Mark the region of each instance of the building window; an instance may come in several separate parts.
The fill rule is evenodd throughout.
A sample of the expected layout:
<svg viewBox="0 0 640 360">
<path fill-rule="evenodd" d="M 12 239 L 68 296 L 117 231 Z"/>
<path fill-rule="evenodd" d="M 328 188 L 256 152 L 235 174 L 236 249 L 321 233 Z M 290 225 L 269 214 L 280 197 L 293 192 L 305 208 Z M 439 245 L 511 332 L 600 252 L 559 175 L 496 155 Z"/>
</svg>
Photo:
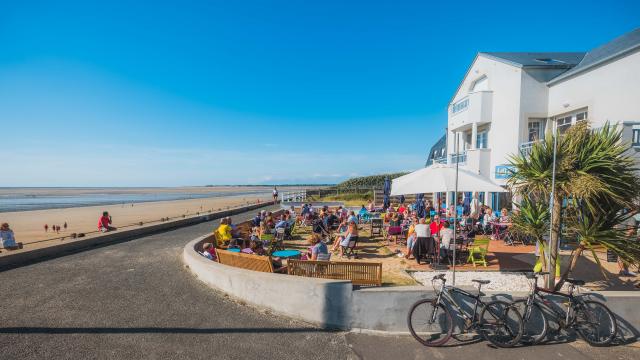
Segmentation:
<svg viewBox="0 0 640 360">
<path fill-rule="evenodd" d="M 460 112 L 464 110 L 468 107 L 469 101 L 468 99 L 465 99 L 453 104 L 452 109 L 452 113 L 455 113 L 453 114 Z"/>
<path fill-rule="evenodd" d="M 576 114 L 576 122 L 581 121 L 583 121 L 587 119 L 587 115 L 588 115 L 586 111 L 584 112 L 583 112 Z"/>
<path fill-rule="evenodd" d="M 632 136 L 632 145 L 635 146 L 640 146 L 640 129 L 633 129 Z"/>
<path fill-rule="evenodd" d="M 558 132 L 562 134 L 566 132 L 567 129 L 571 126 L 572 122 L 572 118 L 571 116 L 567 116 L 565 117 L 557 118 L 556 120 L 557 124 L 557 128 Z"/>
<path fill-rule="evenodd" d="M 540 126 L 540 122 L 539 121 L 535 121 L 533 122 L 529 122 L 528 125 L 528 141 L 530 142 L 534 142 L 540 139 L 541 139 L 540 133 L 541 134 Z"/>
<path fill-rule="evenodd" d="M 485 130 L 477 133 L 476 144 L 478 149 L 484 149 L 488 148 L 488 131 Z"/>
</svg>

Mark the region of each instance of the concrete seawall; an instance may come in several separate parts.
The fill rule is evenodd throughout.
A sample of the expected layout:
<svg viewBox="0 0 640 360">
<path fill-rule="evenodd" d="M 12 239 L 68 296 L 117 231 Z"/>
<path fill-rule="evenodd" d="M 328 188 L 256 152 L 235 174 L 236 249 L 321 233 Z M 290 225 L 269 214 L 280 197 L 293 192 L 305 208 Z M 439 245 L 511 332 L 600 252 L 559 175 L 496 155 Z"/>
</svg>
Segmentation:
<svg viewBox="0 0 640 360">
<path fill-rule="evenodd" d="M 60 242 L 52 246 L 32 250 L 15 252 L 0 257 L 0 271 L 1 271 L 77 252 L 101 246 L 131 240 L 143 236 L 213 220 L 272 205 L 271 203 L 260 203 L 236 208 L 218 212 L 150 225 L 128 230 L 123 230 L 83 239 L 77 239 L 65 242 Z"/>
<path fill-rule="evenodd" d="M 342 281 L 308 278 L 271 273 L 257 272 L 224 265 L 207 259 L 193 249 L 209 235 L 190 241 L 184 249 L 183 257 L 191 272 L 208 285 L 238 299 L 256 306 L 267 308 L 277 313 L 309 322 L 324 328 L 332 328 L 345 329 L 349 327 L 348 323 L 352 292 L 352 285 L 350 281 Z"/>
<path fill-rule="evenodd" d="M 407 315 L 412 304 L 421 299 L 433 297 L 434 293 L 430 287 L 420 286 L 411 286 L 355 289 L 349 281 L 328 280 L 257 272 L 231 267 L 206 259 L 194 250 L 209 236 L 204 236 L 191 241 L 184 247 L 183 254 L 184 262 L 197 277 L 208 285 L 235 298 L 253 305 L 269 309 L 280 314 L 312 323 L 325 328 L 333 328 L 363 332 L 394 334 L 408 334 Z M 606 304 L 617 315 L 620 338 L 625 342 L 634 342 L 640 335 L 640 311 L 636 310 L 640 302 L 640 292 L 591 292 L 590 297 Z M 526 296 L 526 293 L 509 293 L 483 291 L 486 298 L 503 299 L 510 300 Z M 466 299 L 456 298 L 464 309 L 472 311 L 471 305 Z M 473 293 L 474 289 L 466 289 Z M 460 330 L 460 322 L 456 327 Z"/>
</svg>

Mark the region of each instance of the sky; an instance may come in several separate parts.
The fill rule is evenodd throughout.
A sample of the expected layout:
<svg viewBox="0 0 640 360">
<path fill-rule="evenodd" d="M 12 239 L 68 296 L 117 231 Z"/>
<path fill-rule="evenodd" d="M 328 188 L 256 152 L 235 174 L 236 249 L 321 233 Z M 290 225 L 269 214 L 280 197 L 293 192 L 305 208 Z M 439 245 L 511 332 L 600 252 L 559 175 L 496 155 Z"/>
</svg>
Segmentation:
<svg viewBox="0 0 640 360">
<path fill-rule="evenodd" d="M 169 186 L 221 184 L 335 183 L 353 176 L 413 170 L 424 166 L 428 150 L 445 132 L 448 102 L 478 51 L 586 51 L 640 26 L 640 1 L 572 1 L 531 3 L 508 1 L 243 1 L 54 1 L 0 1 L 0 186 Z"/>
</svg>

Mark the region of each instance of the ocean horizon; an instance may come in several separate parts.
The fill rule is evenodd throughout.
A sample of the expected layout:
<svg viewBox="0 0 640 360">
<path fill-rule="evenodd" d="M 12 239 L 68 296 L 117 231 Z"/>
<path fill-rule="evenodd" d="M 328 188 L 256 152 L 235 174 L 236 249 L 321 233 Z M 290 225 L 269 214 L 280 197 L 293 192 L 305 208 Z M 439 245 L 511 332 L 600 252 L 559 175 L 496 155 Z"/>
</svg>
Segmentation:
<svg viewBox="0 0 640 360">
<path fill-rule="evenodd" d="M 220 197 L 264 195 L 271 192 L 270 188 L 263 186 L 254 186 L 255 189 L 246 189 L 250 186 L 242 186 L 227 185 L 223 186 L 177 187 L 0 187 L 0 213 L 9 212 L 39 210 L 106 205 L 129 204 L 162 201 L 169 201 Z M 231 189 L 238 186 L 239 190 Z"/>
</svg>

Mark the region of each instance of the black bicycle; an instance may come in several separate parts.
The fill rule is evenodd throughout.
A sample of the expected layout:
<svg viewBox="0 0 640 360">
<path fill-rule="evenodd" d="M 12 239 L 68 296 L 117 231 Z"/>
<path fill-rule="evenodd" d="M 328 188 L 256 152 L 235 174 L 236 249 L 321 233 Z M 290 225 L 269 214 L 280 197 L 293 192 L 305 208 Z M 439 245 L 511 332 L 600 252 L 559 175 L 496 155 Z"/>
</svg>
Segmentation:
<svg viewBox="0 0 640 360">
<path fill-rule="evenodd" d="M 435 298 L 420 300 L 413 304 L 408 314 L 407 320 L 410 331 L 414 338 L 425 346 L 440 346 L 445 344 L 452 336 L 454 325 L 450 307 L 454 307 L 462 317 L 464 321 L 463 332 L 474 330 L 491 343 L 499 347 L 511 347 L 518 344 L 523 333 L 523 320 L 519 312 L 514 308 L 512 303 L 499 300 L 491 301 L 486 303 L 481 300 L 480 286 L 491 282 L 487 280 L 472 280 L 478 284 L 478 294 L 473 294 L 452 286 L 447 286 L 444 274 L 440 274 L 431 279 L 436 294 Z M 473 300 L 473 313 L 469 315 L 456 301 L 452 295 L 456 293 Z M 441 286 L 436 286 L 439 279 Z"/>
<path fill-rule="evenodd" d="M 538 276 L 549 273 L 524 273 L 531 281 L 531 292 L 527 298 L 515 301 L 514 304 L 522 315 L 525 324 L 522 343 L 534 345 L 542 342 L 546 337 L 549 327 L 549 316 L 559 325 L 559 330 L 566 330 L 570 329 L 576 331 L 585 341 L 593 346 L 604 346 L 611 343 L 617 332 L 617 323 L 614 314 L 603 304 L 597 301 L 587 299 L 581 295 L 573 296 L 574 287 L 584 285 L 584 280 L 569 279 L 565 281 L 570 284 L 568 293 L 559 292 L 538 287 L 537 282 Z M 545 295 L 559 296 L 565 299 L 566 311 L 560 306 L 554 304 L 552 300 L 548 299 Z"/>
</svg>

